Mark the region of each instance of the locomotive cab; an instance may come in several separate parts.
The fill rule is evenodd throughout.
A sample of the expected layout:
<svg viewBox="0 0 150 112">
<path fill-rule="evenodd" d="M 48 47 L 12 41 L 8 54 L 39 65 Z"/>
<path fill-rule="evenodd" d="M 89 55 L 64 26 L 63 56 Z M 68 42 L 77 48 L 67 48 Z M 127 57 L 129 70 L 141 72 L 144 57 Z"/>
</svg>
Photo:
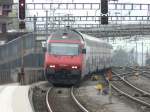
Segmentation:
<svg viewBox="0 0 150 112">
<path fill-rule="evenodd" d="M 82 42 L 81 44 L 82 39 L 81 35 L 73 31 L 68 29 L 63 29 L 65 30 L 60 30 L 52 34 L 48 41 L 47 42 L 47 50 L 45 56 L 45 74 L 48 81 L 54 84 L 59 84 L 57 83 L 66 84 L 74 84 L 80 80 L 81 79 L 82 63 L 82 57 L 83 59 L 82 53 L 85 53 L 86 51 L 87 50 L 83 49 L 84 46 Z"/>
</svg>

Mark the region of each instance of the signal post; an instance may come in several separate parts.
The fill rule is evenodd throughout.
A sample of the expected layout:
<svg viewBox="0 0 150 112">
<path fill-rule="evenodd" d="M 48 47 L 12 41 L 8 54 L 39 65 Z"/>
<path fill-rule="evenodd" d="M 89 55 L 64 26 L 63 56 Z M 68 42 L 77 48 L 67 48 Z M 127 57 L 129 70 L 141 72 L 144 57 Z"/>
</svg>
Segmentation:
<svg viewBox="0 0 150 112">
<path fill-rule="evenodd" d="M 19 7 L 18 5 L 19 9 L 18 11 L 19 13 L 18 12 L 19 16 L 18 14 L 19 22 L 19 28 L 20 30 L 24 30 L 26 28 L 25 21 L 25 13 L 26 15 L 25 11 L 26 7 L 25 2 L 26 4 L 25 0 L 19 0 Z M 19 74 L 18 72 L 18 77 L 21 79 L 19 81 L 21 85 L 24 84 L 24 78 L 25 80 L 24 76 L 25 78 L 24 65 L 24 42 L 22 38 L 21 45 L 21 66 Z"/>
</svg>

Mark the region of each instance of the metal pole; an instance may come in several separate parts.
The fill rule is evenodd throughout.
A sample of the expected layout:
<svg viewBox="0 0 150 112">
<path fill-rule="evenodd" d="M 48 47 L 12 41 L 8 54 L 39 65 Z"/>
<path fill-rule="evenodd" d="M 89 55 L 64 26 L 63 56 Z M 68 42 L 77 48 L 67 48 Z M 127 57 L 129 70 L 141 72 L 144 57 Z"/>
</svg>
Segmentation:
<svg viewBox="0 0 150 112">
<path fill-rule="evenodd" d="M 34 30 L 33 39 L 34 43 L 33 41 L 34 46 L 33 44 L 34 50 L 35 52 L 36 46 L 36 30 L 37 32 L 36 25 L 37 19 L 35 15 L 34 16 Z"/>
<path fill-rule="evenodd" d="M 112 89 L 111 85 L 111 81 L 108 80 L 109 84 L 109 102 L 111 105 L 112 101 L 112 90 L 111 87 Z"/>
<path fill-rule="evenodd" d="M 53 16 L 52 25 L 52 29 L 54 29 L 54 14 L 56 9 L 54 9 L 53 12 Z"/>
<path fill-rule="evenodd" d="M 117 20 L 118 16 L 117 18 L 117 12 L 115 12 L 116 22 L 117 25 Z"/>
<path fill-rule="evenodd" d="M 21 69 L 25 68 L 24 67 L 24 47 L 23 38 L 22 36 L 21 43 Z"/>
<path fill-rule="evenodd" d="M 61 19 L 60 16 L 60 12 L 59 15 L 59 30 L 60 28 L 60 23 Z"/>
<path fill-rule="evenodd" d="M 24 84 L 24 39 L 23 41 L 24 37 L 22 37 L 21 40 L 21 65 L 20 72 L 21 78 L 20 80 L 21 82 L 20 81 L 21 85 Z"/>
<path fill-rule="evenodd" d="M 138 65 L 138 57 L 137 46 L 137 40 L 136 42 L 136 62 Z"/>
<path fill-rule="evenodd" d="M 48 40 L 48 11 L 46 9 L 46 40 Z"/>
<path fill-rule="evenodd" d="M 69 25 L 69 13 L 68 15 L 68 27 Z"/>
<path fill-rule="evenodd" d="M 143 66 L 143 38 L 142 40 L 142 68 Z"/>
<path fill-rule="evenodd" d="M 37 18 L 35 14 L 34 17 L 34 32 L 35 34 L 37 30 L 36 27 Z"/>
<path fill-rule="evenodd" d="M 36 33 L 37 35 L 37 30 L 36 25 L 37 19 L 36 15 L 34 15 L 34 19 L 33 20 L 34 26 L 33 39 L 32 38 L 33 42 L 33 46 L 32 44 L 33 49 L 33 53 L 36 53 L 37 44 L 36 43 L 36 35 L 37 37 Z M 36 56 L 32 55 L 32 66 L 34 66 L 34 61 L 35 57 Z"/>
</svg>

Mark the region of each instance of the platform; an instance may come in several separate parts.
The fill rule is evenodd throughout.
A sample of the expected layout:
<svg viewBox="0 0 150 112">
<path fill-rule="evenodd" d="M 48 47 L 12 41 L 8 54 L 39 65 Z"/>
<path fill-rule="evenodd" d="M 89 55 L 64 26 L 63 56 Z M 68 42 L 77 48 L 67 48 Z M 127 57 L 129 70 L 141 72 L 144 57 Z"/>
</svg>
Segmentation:
<svg viewBox="0 0 150 112">
<path fill-rule="evenodd" d="M 29 86 L 20 86 L 16 83 L 11 85 L 6 85 L 0 86 L 0 111 L 3 112 L 33 112 L 28 98 L 28 94 Z"/>
</svg>

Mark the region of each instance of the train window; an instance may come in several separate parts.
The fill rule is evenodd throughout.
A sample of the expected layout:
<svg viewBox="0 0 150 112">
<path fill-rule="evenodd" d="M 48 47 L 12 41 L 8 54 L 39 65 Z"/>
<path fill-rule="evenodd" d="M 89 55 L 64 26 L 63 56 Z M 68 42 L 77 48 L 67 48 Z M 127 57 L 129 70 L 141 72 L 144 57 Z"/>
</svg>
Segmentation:
<svg viewBox="0 0 150 112">
<path fill-rule="evenodd" d="M 49 47 L 48 50 L 48 51 L 50 54 L 61 55 L 72 55 L 70 56 L 74 55 L 78 55 L 79 53 L 79 44 L 75 44 L 61 43 L 50 43 L 48 47 Z"/>
</svg>

